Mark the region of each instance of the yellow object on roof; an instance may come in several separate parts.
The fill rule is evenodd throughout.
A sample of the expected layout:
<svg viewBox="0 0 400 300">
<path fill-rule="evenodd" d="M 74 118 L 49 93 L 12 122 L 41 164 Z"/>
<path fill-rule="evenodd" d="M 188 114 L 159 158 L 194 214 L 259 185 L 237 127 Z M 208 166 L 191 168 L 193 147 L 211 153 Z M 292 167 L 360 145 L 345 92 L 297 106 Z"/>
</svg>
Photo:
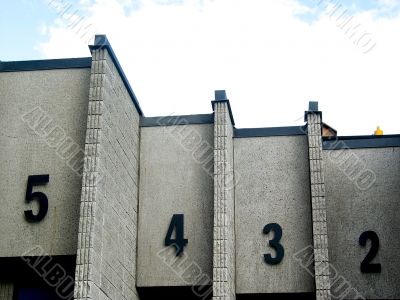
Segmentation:
<svg viewBox="0 0 400 300">
<path fill-rule="evenodd" d="M 383 135 L 383 132 L 380 128 L 380 126 L 377 126 L 377 128 L 374 133 L 374 135 L 380 135 L 378 136 Z"/>
</svg>

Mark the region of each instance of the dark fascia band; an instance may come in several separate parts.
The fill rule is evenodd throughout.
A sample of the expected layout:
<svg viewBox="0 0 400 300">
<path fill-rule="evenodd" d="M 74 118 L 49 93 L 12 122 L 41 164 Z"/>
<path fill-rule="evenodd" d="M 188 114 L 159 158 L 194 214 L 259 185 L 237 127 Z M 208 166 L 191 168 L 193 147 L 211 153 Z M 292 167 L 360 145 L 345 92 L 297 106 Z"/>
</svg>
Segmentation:
<svg viewBox="0 0 400 300">
<path fill-rule="evenodd" d="M 281 127 L 259 128 L 252 128 L 234 129 L 234 138 L 259 137 L 282 136 L 284 136 L 306 135 L 307 131 L 306 126 L 290 126 L 286 127 Z"/>
<path fill-rule="evenodd" d="M 188 115 L 172 116 L 150 117 L 140 117 L 140 126 L 143 127 L 167 126 L 177 125 L 200 124 L 214 124 L 214 119 L 213 114 L 199 114 L 195 115 Z"/>
<path fill-rule="evenodd" d="M 41 60 L 19 61 L 0 62 L 0 72 L 7 72 L 30 71 L 46 70 L 59 69 L 87 68 L 91 67 L 92 58 L 90 57 L 86 57 L 82 58 L 75 58 L 57 59 Z"/>
<path fill-rule="evenodd" d="M 107 49 L 108 52 L 115 65 L 122 80 L 140 116 L 143 116 L 143 113 L 138 101 L 128 80 L 118 60 L 116 55 L 113 50 L 110 43 L 105 35 L 96 35 L 95 38 L 94 45 L 90 45 L 89 48 L 92 52 L 95 50 L 103 48 Z"/>
<path fill-rule="evenodd" d="M 324 137 L 322 145 L 323 150 L 330 150 L 351 149 L 374 148 L 399 147 L 400 147 L 400 135 L 385 135 L 381 136 L 354 136 L 332 137 Z"/>
</svg>

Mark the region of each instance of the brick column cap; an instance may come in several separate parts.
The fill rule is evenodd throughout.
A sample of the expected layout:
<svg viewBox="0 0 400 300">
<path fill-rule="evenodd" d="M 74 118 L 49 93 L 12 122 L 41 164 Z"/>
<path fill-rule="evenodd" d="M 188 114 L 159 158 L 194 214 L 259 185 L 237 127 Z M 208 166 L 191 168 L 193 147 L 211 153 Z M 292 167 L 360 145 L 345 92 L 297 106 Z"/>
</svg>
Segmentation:
<svg viewBox="0 0 400 300">
<path fill-rule="evenodd" d="M 322 111 L 319 111 L 318 108 L 318 101 L 309 101 L 309 107 L 307 111 L 305 111 L 304 116 L 304 121 L 307 122 L 307 115 L 310 114 L 319 114 L 321 117 L 321 123 L 322 121 Z"/>
<path fill-rule="evenodd" d="M 114 63 L 121 78 L 134 104 L 136 108 L 136 109 L 140 116 L 144 116 L 143 112 L 136 97 L 132 88 L 125 74 L 109 41 L 106 35 L 95 35 L 94 45 L 89 45 L 89 46 L 91 53 L 96 50 L 104 48 L 107 50 L 111 58 Z"/>
<path fill-rule="evenodd" d="M 229 114 L 232 125 L 236 125 L 235 124 L 231 108 L 229 100 L 227 99 L 226 92 L 225 90 L 215 90 L 215 100 L 211 101 L 213 111 L 215 112 L 215 104 L 218 103 L 227 103 Z"/>
</svg>

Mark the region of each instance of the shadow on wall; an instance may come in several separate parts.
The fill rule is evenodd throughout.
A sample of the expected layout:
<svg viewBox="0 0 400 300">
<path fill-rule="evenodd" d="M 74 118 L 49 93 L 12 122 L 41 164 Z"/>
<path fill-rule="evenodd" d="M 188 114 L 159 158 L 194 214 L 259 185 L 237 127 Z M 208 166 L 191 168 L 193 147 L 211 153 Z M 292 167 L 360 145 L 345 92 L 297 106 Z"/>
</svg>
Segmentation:
<svg viewBox="0 0 400 300">
<path fill-rule="evenodd" d="M 139 294 L 141 300 L 152 300 L 156 299 L 171 300 L 212 300 L 212 293 L 207 295 L 203 297 L 196 296 L 193 292 L 191 286 L 169 286 L 167 287 L 138 287 L 137 290 Z M 202 286 L 201 288 L 205 290 L 209 290 L 210 286 Z"/>
</svg>

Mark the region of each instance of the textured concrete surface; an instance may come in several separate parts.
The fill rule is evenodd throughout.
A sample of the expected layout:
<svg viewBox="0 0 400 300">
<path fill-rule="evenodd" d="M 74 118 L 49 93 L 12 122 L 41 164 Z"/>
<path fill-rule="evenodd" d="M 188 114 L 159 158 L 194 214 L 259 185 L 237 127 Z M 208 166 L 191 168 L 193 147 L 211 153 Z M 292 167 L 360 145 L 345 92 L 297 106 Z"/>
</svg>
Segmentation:
<svg viewBox="0 0 400 300">
<path fill-rule="evenodd" d="M 228 102 L 215 102 L 214 105 L 214 211 L 213 264 L 213 299 L 218 300 L 222 299 L 227 300 L 235 299 L 235 250 L 234 211 L 235 207 L 234 200 L 234 186 L 233 155 L 233 126 L 229 115 Z"/>
<path fill-rule="evenodd" d="M 324 165 L 322 157 L 322 139 L 321 135 L 322 131 L 322 114 L 318 112 L 307 112 L 307 130 L 309 157 L 310 179 L 311 195 L 312 223 L 314 259 L 314 270 L 315 276 L 316 300 L 331 300 L 330 285 L 330 276 L 327 227 L 327 213 L 325 191 Z"/>
<path fill-rule="evenodd" d="M 348 283 L 348 286 L 353 287 L 367 299 L 375 299 L 400 298 L 400 257 L 399 253 L 400 245 L 400 220 L 399 216 L 400 202 L 400 148 L 373 148 L 371 149 L 329 150 L 324 150 L 324 156 L 326 180 L 326 192 L 328 211 L 329 254 L 332 265 L 337 271 L 338 277 L 343 276 Z M 381 273 L 368 274 L 360 272 L 360 265 L 369 251 L 371 243 L 367 242 L 367 247 L 361 247 L 358 242 L 361 233 L 368 230 L 375 231 L 379 237 L 380 247 L 372 263 L 381 263 Z M 372 186 L 366 190 L 358 188 L 357 182 L 353 180 L 362 169 L 373 171 L 376 176 L 376 180 Z M 332 284 L 332 295 L 340 293 L 342 289 L 339 281 Z M 333 273 L 331 281 L 335 279 Z"/>
<path fill-rule="evenodd" d="M 314 292 L 314 279 L 294 258 L 295 253 L 312 244 L 312 231 L 307 136 L 283 136 L 277 137 L 243 138 L 234 139 L 234 162 L 235 172 L 240 174 L 235 191 L 236 268 L 236 293 L 281 293 Z M 263 227 L 269 223 L 278 223 L 282 228 L 283 234 L 280 242 L 285 252 L 282 262 L 276 265 L 269 265 L 264 262 L 264 254 L 268 253 L 275 257 L 275 250 L 268 246 L 268 241 L 273 238 L 273 234 L 263 235 Z"/>
<path fill-rule="evenodd" d="M 140 178 L 139 193 L 140 197 L 138 227 L 138 254 L 137 285 L 141 287 L 156 286 L 189 286 L 193 284 L 193 280 L 184 279 L 184 270 L 194 263 L 199 267 L 200 273 L 212 278 L 213 204 L 213 124 L 205 125 L 189 125 L 146 127 L 141 127 L 140 164 Z M 183 254 L 176 259 L 174 252 L 173 246 L 165 247 L 164 242 L 173 214 L 184 214 L 184 237 L 188 242 Z"/>
<path fill-rule="evenodd" d="M 82 171 L 84 142 L 85 137 L 90 75 L 90 69 L 58 70 L 0 73 L 0 164 L 1 168 L 0 191 L 1 208 L 0 213 L 0 256 L 5 257 L 18 256 L 38 245 L 47 253 L 51 255 L 76 254 L 81 183 L 82 177 L 73 169 Z M 38 205 L 36 200 L 27 205 L 25 197 L 28 175 L 50 174 L 50 180 L 47 185 L 34 187 L 33 191 L 40 191 L 45 193 L 50 201 L 47 215 L 40 223 L 32 224 L 25 220 L 24 211 L 31 209 L 36 213 Z"/>
<path fill-rule="evenodd" d="M 205 285 L 208 290 L 199 292 L 204 296 L 212 292 L 215 300 L 235 299 L 236 294 L 295 293 L 316 292 L 317 299 L 339 298 L 400 299 L 400 220 L 398 216 L 400 205 L 400 148 L 385 148 L 321 150 L 321 117 L 311 112 L 308 118 L 308 136 L 281 136 L 233 138 L 227 102 L 214 103 L 214 124 L 185 125 L 184 117 L 177 118 L 180 125 L 172 125 L 174 117 L 151 127 L 139 127 L 139 116 L 110 56 L 105 48 L 94 51 L 92 69 L 79 69 L 0 73 L 0 165 L 2 169 L 0 184 L 0 257 L 20 256 L 35 247 L 28 255 L 42 255 L 41 249 L 49 255 L 77 255 L 75 281 L 75 299 L 138 299 L 137 287 L 157 287 Z M 49 211 L 44 220 L 37 224 L 28 223 L 24 217 L 24 209 L 38 210 L 37 202 L 24 203 L 28 175 L 50 174 L 50 183 L 32 189 L 46 193 L 49 199 Z M 376 231 L 380 241 L 378 253 L 372 263 L 381 263 L 382 273 L 369 274 L 361 273 L 360 266 L 371 246 L 370 241 L 365 248 L 359 245 L 359 235 L 368 230 Z M 184 214 L 184 238 L 189 240 L 182 256 L 176 257 L 174 248 L 163 245 L 173 214 Z M 263 233 L 264 225 L 277 222 L 284 230 L 280 242 L 286 254 L 278 265 L 266 265 L 263 254 L 275 255 L 275 250 L 267 244 L 275 235 Z M 18 283 L 0 282 L 0 299 L 11 300 Z M 302 266 L 296 255 L 311 254 L 315 255 L 315 275 L 313 263 Z M 303 257 L 307 264 L 310 257 Z"/>
<path fill-rule="evenodd" d="M 137 215 L 139 150 L 139 116 L 133 103 L 107 51 L 102 48 L 93 52 L 93 61 L 91 71 L 91 78 L 85 149 L 85 164 L 82 188 L 78 241 L 77 263 L 75 279 L 75 299 L 138 299 L 135 286 L 136 266 Z"/>
</svg>

